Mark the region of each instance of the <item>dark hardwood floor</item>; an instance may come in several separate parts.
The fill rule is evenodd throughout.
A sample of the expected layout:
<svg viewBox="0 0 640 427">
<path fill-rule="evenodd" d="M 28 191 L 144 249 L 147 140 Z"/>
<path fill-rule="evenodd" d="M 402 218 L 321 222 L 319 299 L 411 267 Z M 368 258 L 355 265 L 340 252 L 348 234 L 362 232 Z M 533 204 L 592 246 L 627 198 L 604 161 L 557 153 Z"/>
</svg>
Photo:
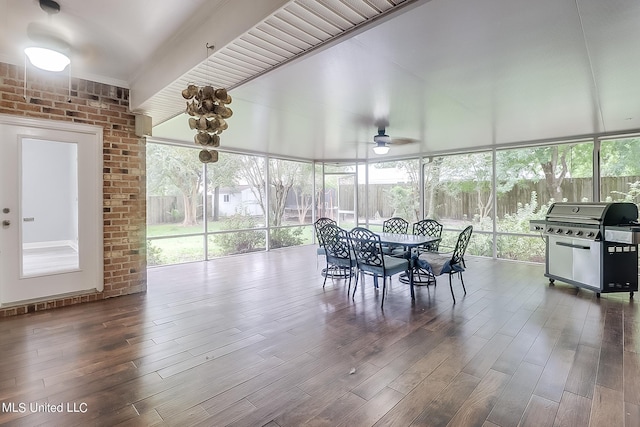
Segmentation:
<svg viewBox="0 0 640 427">
<path fill-rule="evenodd" d="M 541 266 L 468 257 L 465 278 L 468 293 L 464 298 L 457 278 L 453 279 L 458 303 L 453 306 L 446 276 L 440 279 L 437 288 L 417 288 L 415 305 L 411 304 L 408 287 L 394 278 L 381 311 L 379 294 L 369 277 L 358 289 L 354 300 L 347 296 L 345 281 L 328 282 L 324 291 L 313 246 L 308 246 L 149 270 L 147 293 L 0 320 L 0 422 L 4 425 L 108 426 L 187 425 L 216 426 L 538 426 L 640 426 L 640 313 L 628 293 L 604 294 L 598 300 L 594 293 L 559 283 L 550 288 Z"/>
</svg>

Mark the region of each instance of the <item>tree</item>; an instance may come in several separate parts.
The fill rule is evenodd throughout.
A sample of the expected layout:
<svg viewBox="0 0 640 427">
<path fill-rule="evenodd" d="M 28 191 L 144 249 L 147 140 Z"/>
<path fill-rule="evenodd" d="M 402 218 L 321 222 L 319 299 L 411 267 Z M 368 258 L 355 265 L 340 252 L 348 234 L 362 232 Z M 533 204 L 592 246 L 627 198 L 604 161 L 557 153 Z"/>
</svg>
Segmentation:
<svg viewBox="0 0 640 427">
<path fill-rule="evenodd" d="M 420 161 L 416 159 L 401 161 L 375 163 L 373 167 L 379 169 L 397 169 L 401 174 L 399 182 L 406 178 L 406 183 L 403 182 L 392 187 L 388 194 L 388 202 L 393 208 L 397 215 L 412 220 L 418 220 L 420 216 L 420 208 L 419 204 L 420 196 Z"/>
<path fill-rule="evenodd" d="M 309 163 L 302 163 L 300 166 L 300 174 L 297 179 L 298 183 L 291 188 L 295 197 L 298 220 L 300 224 L 304 223 L 308 213 L 312 206 L 314 197 L 313 190 L 313 165 Z M 316 199 L 317 199 L 322 189 L 316 189 Z"/>
<path fill-rule="evenodd" d="M 199 161 L 196 150 L 173 146 L 158 144 L 148 144 L 147 149 L 147 173 L 148 185 L 150 192 L 162 195 L 178 193 L 181 197 L 184 208 L 184 214 L 183 226 L 197 225 L 197 208 L 202 189 L 203 164 Z"/>
<path fill-rule="evenodd" d="M 601 177 L 607 177 L 636 176 L 640 175 L 640 163 L 636 159 L 640 159 L 640 138 L 624 138 L 626 139 L 603 141 L 601 149 Z"/>
<path fill-rule="evenodd" d="M 436 198 L 437 189 L 440 183 L 440 172 L 444 157 L 431 158 L 431 156 L 424 165 L 424 201 L 425 207 L 424 212 L 425 218 L 435 218 Z"/>
<path fill-rule="evenodd" d="M 520 179 L 533 180 L 537 178 L 544 180 L 547 191 L 548 198 L 558 201 L 563 200 L 562 184 L 566 178 L 592 175 L 592 161 L 593 143 L 580 143 L 578 144 L 564 144 L 551 146 L 524 148 L 500 151 L 498 153 L 498 183 L 512 185 Z"/>
<path fill-rule="evenodd" d="M 276 159 L 271 159 L 269 163 L 270 185 L 270 200 L 271 216 L 270 221 L 272 225 L 277 226 L 282 225 L 285 212 L 287 197 L 291 189 L 297 184 L 301 171 L 301 167 L 302 163 Z"/>
<path fill-rule="evenodd" d="M 227 187 L 234 190 L 238 184 L 238 175 L 237 170 L 239 166 L 238 155 L 229 153 L 223 153 L 219 155 L 219 162 L 207 164 L 208 191 L 213 190 L 212 217 L 214 221 L 218 221 L 219 199 L 220 187 Z"/>
<path fill-rule="evenodd" d="M 491 153 L 471 153 L 469 154 L 443 157 L 440 169 L 440 177 L 442 180 L 439 186 L 450 194 L 455 194 L 461 192 L 468 193 L 473 191 L 476 195 L 476 213 L 480 222 L 489 217 L 493 209 L 492 168 Z"/>
<path fill-rule="evenodd" d="M 544 153 L 539 160 L 544 175 L 547 188 L 550 198 L 561 201 L 563 197 L 561 184 L 569 172 L 567 160 L 567 154 L 570 152 L 571 146 L 555 146 L 546 148 L 542 150 L 535 150 L 535 154 Z"/>
<path fill-rule="evenodd" d="M 270 209 L 270 224 L 274 226 L 282 225 L 288 196 L 291 190 L 295 191 L 298 216 L 304 218 L 312 204 L 311 189 L 312 164 L 303 162 L 298 162 L 276 159 L 271 159 L 269 163 Z M 247 184 L 263 213 L 267 214 L 266 199 L 265 163 L 263 157 L 245 155 L 223 154 L 216 165 L 214 182 L 219 185 L 235 186 L 242 182 Z"/>
</svg>

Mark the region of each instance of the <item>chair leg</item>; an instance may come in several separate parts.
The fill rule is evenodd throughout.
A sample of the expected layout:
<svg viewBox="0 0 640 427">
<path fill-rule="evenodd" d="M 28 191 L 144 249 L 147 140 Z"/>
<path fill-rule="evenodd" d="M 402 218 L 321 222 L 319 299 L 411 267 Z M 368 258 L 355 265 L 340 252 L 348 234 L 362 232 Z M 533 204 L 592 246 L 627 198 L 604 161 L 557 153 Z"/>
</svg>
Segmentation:
<svg viewBox="0 0 640 427">
<path fill-rule="evenodd" d="M 410 268 L 407 272 L 407 274 L 409 278 L 409 282 L 411 295 L 411 299 L 414 300 L 415 300 L 414 284 L 413 279 L 413 268 Z"/>
<path fill-rule="evenodd" d="M 383 276 L 383 284 L 382 297 L 381 308 L 383 308 L 386 291 L 386 276 Z"/>
<path fill-rule="evenodd" d="M 327 278 L 327 277 L 329 274 L 329 266 L 328 263 L 325 271 L 325 275 L 323 283 L 323 289 L 324 289 L 326 284 Z"/>
<path fill-rule="evenodd" d="M 454 305 L 456 302 L 456 301 L 452 286 L 452 274 L 449 274 L 449 279 L 451 295 L 452 295 Z"/>
<path fill-rule="evenodd" d="M 349 275 L 348 288 L 348 295 L 350 292 L 351 281 L 352 273 L 352 268 L 350 267 L 346 268 L 345 269 L 345 274 L 347 274 Z"/>
<path fill-rule="evenodd" d="M 459 272 L 460 278 L 464 292 L 465 296 L 466 294 L 466 289 L 464 284 L 462 272 Z"/>
<path fill-rule="evenodd" d="M 354 291 L 352 295 L 352 299 L 355 299 L 355 295 L 357 288 L 358 284 L 359 272 L 357 267 L 356 266 L 355 279 Z"/>
</svg>

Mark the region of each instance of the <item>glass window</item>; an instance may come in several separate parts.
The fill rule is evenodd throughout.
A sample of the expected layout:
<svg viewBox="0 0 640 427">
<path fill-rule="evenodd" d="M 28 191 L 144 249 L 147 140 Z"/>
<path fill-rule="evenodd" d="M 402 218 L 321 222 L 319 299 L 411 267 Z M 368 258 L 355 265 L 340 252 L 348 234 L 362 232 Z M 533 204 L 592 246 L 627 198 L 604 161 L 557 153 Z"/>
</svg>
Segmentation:
<svg viewBox="0 0 640 427">
<path fill-rule="evenodd" d="M 165 265 L 197 261 L 202 261 L 205 259 L 204 252 L 203 234 L 199 236 L 187 236 L 172 238 L 149 239 L 147 242 L 147 262 L 149 266 Z"/>
<path fill-rule="evenodd" d="M 324 163 L 324 173 L 356 173 L 356 166 L 352 163 Z"/>
<path fill-rule="evenodd" d="M 315 204 L 316 209 L 315 216 L 317 218 L 315 219 L 328 216 L 325 211 L 325 196 L 323 184 L 323 167 L 322 163 L 316 163 L 314 164 L 315 194 L 316 199 Z"/>
<path fill-rule="evenodd" d="M 208 254 L 209 258 L 213 258 L 222 256 L 262 251 L 266 249 L 266 230 L 239 230 L 242 228 L 250 228 L 252 224 L 244 224 L 243 221 L 246 217 L 238 216 L 234 218 L 237 222 L 229 220 L 224 223 L 224 227 L 230 230 L 235 230 L 231 232 L 211 234 L 208 237 Z"/>
<path fill-rule="evenodd" d="M 592 171 L 593 143 L 587 142 L 538 147 L 531 147 L 496 151 L 496 169 L 498 194 L 497 201 L 498 219 L 497 223 L 498 231 L 517 233 L 529 233 L 529 219 L 544 219 L 549 205 L 555 201 L 585 202 L 592 200 L 593 186 Z"/>
<path fill-rule="evenodd" d="M 545 249 L 543 240 L 537 232 L 530 231 L 530 219 L 544 219 L 550 204 L 556 201 L 585 202 L 592 200 L 593 184 L 592 174 L 593 166 L 593 142 L 582 142 L 568 144 L 500 150 L 496 152 L 497 210 L 497 228 L 499 232 L 513 233 L 516 235 L 502 235 L 497 238 L 497 257 L 503 258 L 539 262 L 543 261 Z M 528 237 L 517 234 L 535 234 L 535 237 Z"/>
<path fill-rule="evenodd" d="M 311 227 L 288 227 L 294 225 L 312 224 L 313 182 L 313 164 L 306 162 L 301 162 L 278 159 L 269 159 L 269 220 L 270 226 L 278 228 L 270 230 L 270 248 L 277 248 L 311 243 Z"/>
<path fill-rule="evenodd" d="M 600 151 L 601 173 L 600 191 L 601 201 L 612 202 L 619 201 L 632 202 L 640 205 L 640 163 L 638 160 L 640 157 L 640 137 L 619 139 L 602 141 Z"/>
<path fill-rule="evenodd" d="M 424 179 L 424 217 L 438 220 L 444 227 L 441 247 L 445 250 L 453 250 L 459 234 L 467 225 L 473 225 L 474 229 L 467 253 L 475 255 L 492 256 L 493 250 L 492 234 L 484 232 L 493 232 L 493 218 L 492 153 L 485 152 L 427 158 L 423 163 Z"/>
<path fill-rule="evenodd" d="M 356 175 L 353 173 L 333 172 L 324 174 L 324 211 L 327 217 L 335 220 L 340 227 L 349 230 L 355 226 L 355 192 L 356 190 L 355 185 Z"/>
<path fill-rule="evenodd" d="M 497 240 L 497 258 L 545 263 L 545 239 L 540 235 L 534 237 L 509 235 L 498 235 Z"/>
<path fill-rule="evenodd" d="M 313 226 L 308 225 L 306 226 L 283 227 L 277 228 L 271 228 L 269 234 L 271 249 L 275 249 L 285 247 L 312 244 Z"/>
<path fill-rule="evenodd" d="M 311 163 L 291 161 L 279 159 L 270 159 L 269 163 L 270 225 L 275 226 L 311 223 L 311 211 L 313 196 L 312 178 L 313 168 Z"/>
<path fill-rule="evenodd" d="M 265 161 L 264 157 L 243 155 L 228 153 L 220 153 L 218 162 L 207 164 L 208 192 L 209 205 L 208 232 L 231 229 L 226 222 L 236 223 L 240 228 L 259 227 L 265 227 L 266 198 L 265 177 Z M 242 217 L 246 219 L 240 222 L 237 217 Z"/>
<path fill-rule="evenodd" d="M 425 163 L 425 217 L 435 219 L 442 223 L 445 228 L 461 231 L 468 225 L 473 224 L 474 232 L 482 230 L 492 231 L 493 205 L 492 178 L 492 153 L 473 153 L 461 155 L 447 156 L 431 159 Z"/>
<path fill-rule="evenodd" d="M 23 218 L 19 224 L 22 243 L 22 277 L 77 270 L 80 266 L 80 255 L 81 250 L 78 226 L 78 145 L 74 143 L 23 138 L 21 142 L 21 174 L 20 197 L 22 205 L 21 213 Z"/>
<path fill-rule="evenodd" d="M 419 158 L 399 161 L 373 163 L 368 166 L 368 204 L 364 210 L 367 201 L 363 200 L 359 201 L 362 212 L 366 212 L 371 230 L 379 230 L 383 221 L 392 217 L 401 217 L 411 224 L 420 219 Z"/>
<path fill-rule="evenodd" d="M 150 143 L 147 147 L 147 236 L 150 237 L 197 233 L 204 230 L 202 219 L 203 207 L 202 203 L 204 168 L 197 155 L 198 151 L 190 148 Z"/>
</svg>

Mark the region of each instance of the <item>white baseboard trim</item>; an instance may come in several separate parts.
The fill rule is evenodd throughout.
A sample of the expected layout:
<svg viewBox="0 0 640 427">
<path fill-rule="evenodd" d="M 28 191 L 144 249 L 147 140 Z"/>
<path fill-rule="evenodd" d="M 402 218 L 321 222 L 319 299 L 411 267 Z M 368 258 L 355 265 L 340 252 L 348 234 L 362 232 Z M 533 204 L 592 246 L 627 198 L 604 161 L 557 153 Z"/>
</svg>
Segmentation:
<svg viewBox="0 0 640 427">
<path fill-rule="evenodd" d="M 61 247 L 70 247 L 76 251 L 78 251 L 78 246 L 76 242 L 69 240 L 62 240 L 60 241 L 53 241 L 37 242 L 27 243 L 23 244 L 23 250 L 28 249 L 39 249 Z"/>
</svg>

